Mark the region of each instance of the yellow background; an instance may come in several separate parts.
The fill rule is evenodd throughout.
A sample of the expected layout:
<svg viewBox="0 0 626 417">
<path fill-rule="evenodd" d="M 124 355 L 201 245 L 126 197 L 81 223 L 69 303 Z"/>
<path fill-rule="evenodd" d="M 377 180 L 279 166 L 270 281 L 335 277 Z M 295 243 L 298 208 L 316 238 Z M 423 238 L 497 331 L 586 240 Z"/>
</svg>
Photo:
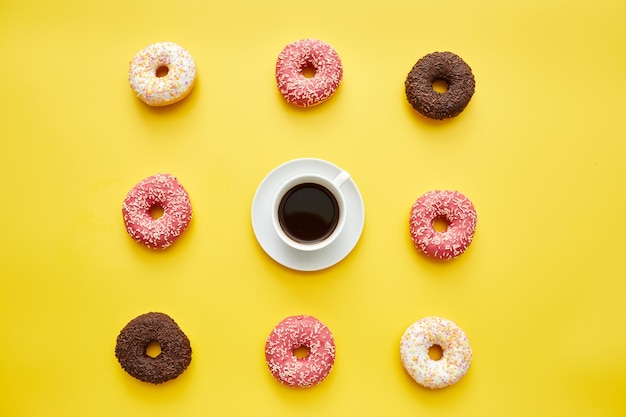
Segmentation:
<svg viewBox="0 0 626 417">
<path fill-rule="evenodd" d="M 0 290 L 0 416 L 185 416 L 508 415 L 618 416 L 626 414 L 625 209 L 626 2 L 619 0 L 337 1 L 70 1 L 3 0 L 0 4 L 1 269 Z M 323 158 L 349 171 L 363 194 L 366 219 L 362 237 L 351 255 L 334 267 L 314 273 L 298 273 L 273 262 L 255 241 L 249 217 L 253 195 L 264 176 L 277 165 L 299 156 Z M 293 390 L 276 383 L 267 370 L 263 351 L 265 338 L 276 323 L 292 314 L 312 314 L 327 324 L 336 337 L 337 363 L 327 380 L 311 390 Z M 159 386 L 141 383 L 122 371 L 114 356 L 115 338 L 127 321 L 150 310 L 172 315 L 190 339 L 194 351 L 191 366 L 180 378 Z M 399 359 L 399 337 L 412 322 L 426 315 L 446 316 L 465 329 L 475 353 L 469 374 L 455 386 L 434 392 L 420 387 L 405 374 Z M 124 231 L 121 202 L 135 183 L 159 171 L 175 174 L 190 194 L 195 215 L 189 230 L 171 250 L 154 253 L 133 242 Z M 410 206 L 419 195 L 431 189 L 457 189 L 471 198 L 479 214 L 475 240 L 463 256 L 447 264 L 428 260 L 412 247 L 407 225 Z M 324 40 L 336 48 L 345 65 L 344 82 L 335 96 L 320 106 L 305 111 L 286 104 L 276 89 L 273 65 L 284 45 L 306 36 Z M 440 123 L 415 114 L 404 98 L 404 78 L 415 62 L 426 53 L 448 50 L 459 54 L 473 69 L 477 85 L 473 100 L 459 117 Z M 166 40 L 177 42 L 193 54 L 200 74 L 195 88 L 186 100 L 169 108 L 151 109 L 134 97 L 127 80 L 129 60 L 145 45 Z"/>
</svg>

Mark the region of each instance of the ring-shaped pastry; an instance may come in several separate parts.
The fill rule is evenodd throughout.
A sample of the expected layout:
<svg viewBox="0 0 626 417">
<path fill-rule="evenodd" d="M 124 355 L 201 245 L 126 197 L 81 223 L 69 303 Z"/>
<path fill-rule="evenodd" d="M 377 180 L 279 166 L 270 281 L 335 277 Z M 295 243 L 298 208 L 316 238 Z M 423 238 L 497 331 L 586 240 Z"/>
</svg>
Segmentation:
<svg viewBox="0 0 626 417">
<path fill-rule="evenodd" d="M 276 80 L 279 91 L 288 102 L 300 107 L 308 107 L 320 104 L 332 96 L 339 86 L 342 80 L 343 74 L 342 62 L 334 48 L 323 41 L 312 39 L 304 39 L 289 44 L 280 52 L 276 65 Z M 302 71 L 308 68 L 315 73 L 309 79 Z"/>
<path fill-rule="evenodd" d="M 318 384 L 325 379 L 333 368 L 335 357 L 335 347 L 333 335 L 323 323 L 312 316 L 301 315 L 287 317 L 274 328 L 266 340 L 265 349 L 266 360 L 270 371 L 276 380 L 291 387 L 310 387 Z M 308 349 L 308 354 L 303 358 L 296 356 L 294 349 L 303 348 Z"/>
<path fill-rule="evenodd" d="M 465 109 L 475 91 L 475 80 L 471 68 L 457 55 L 450 52 L 436 52 L 427 55 L 418 60 L 406 78 L 405 85 L 406 96 L 412 107 L 424 116 L 434 119 L 442 119 L 455 117 Z M 433 84 L 438 81 L 445 82 L 446 88 L 445 92 L 439 92 L 434 89 Z"/>
<path fill-rule="evenodd" d="M 129 75 L 129 81 L 132 88 L 142 101 L 151 106 L 165 106 L 179 101 L 187 96 L 195 84 L 197 72 L 195 62 L 189 51 L 172 42 L 163 42 L 149 45 L 138 52 L 130 62 Z"/>
<path fill-rule="evenodd" d="M 461 328 L 451 321 L 440 317 L 425 317 L 412 324 L 404 333 L 401 339 L 400 348 L 401 361 L 405 369 L 414 380 L 421 385 L 431 389 L 442 388 L 458 382 L 468 371 L 472 357 L 472 351 L 467 337 Z M 440 347 L 442 355 L 440 359 L 435 360 L 430 357 L 429 350 L 435 345 Z"/>
<path fill-rule="evenodd" d="M 123 217 L 128 234 L 136 241 L 152 249 L 164 249 L 172 245 L 184 232 L 188 227 L 192 217 L 192 209 L 188 194 L 176 178 L 170 174 L 157 174 L 143 180 L 130 190 L 123 203 L 122 209 Z M 164 211 L 160 217 L 154 218 L 151 211 L 156 208 L 160 208 Z"/>
<path fill-rule="evenodd" d="M 192 351 L 189 340 L 173 319 L 164 313 L 151 312 L 139 316 L 129 322 L 121 331 L 117 338 L 115 350 L 115 354 L 122 368 L 132 376 L 144 382 L 159 384 L 175 378 L 184 372 L 190 364 Z M 158 343 L 161 352 L 155 357 L 150 356 L 147 351 L 149 343 Z"/>
<path fill-rule="evenodd" d="M 409 224 L 410 236 L 415 246 L 425 254 L 430 257 L 447 260 L 460 256 L 467 248 L 472 241 L 476 227 L 477 219 L 477 213 L 471 201 L 458 191 L 429 191 L 417 199 L 413 205 L 410 213 Z M 436 231 L 433 225 L 437 219 L 444 220 L 448 228 L 444 231 Z"/>
</svg>

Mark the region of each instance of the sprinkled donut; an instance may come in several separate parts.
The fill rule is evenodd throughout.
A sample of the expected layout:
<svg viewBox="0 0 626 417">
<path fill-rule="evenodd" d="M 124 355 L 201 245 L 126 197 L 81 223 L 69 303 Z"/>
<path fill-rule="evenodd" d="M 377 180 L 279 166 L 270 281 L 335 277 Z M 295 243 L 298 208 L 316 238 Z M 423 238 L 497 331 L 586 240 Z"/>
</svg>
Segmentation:
<svg viewBox="0 0 626 417">
<path fill-rule="evenodd" d="M 333 367 L 335 356 L 335 348 L 334 339 L 329 329 L 322 322 L 311 316 L 302 315 L 287 317 L 274 328 L 266 340 L 265 350 L 266 360 L 270 371 L 276 380 L 291 387 L 310 387 L 319 383 L 327 377 Z M 293 353 L 296 348 L 308 348 L 308 355 L 303 358 L 299 358 Z"/>
<path fill-rule="evenodd" d="M 476 226 L 477 214 L 471 201 L 458 191 L 429 191 L 417 199 L 411 208 L 409 223 L 410 236 L 416 247 L 429 257 L 447 260 L 460 256 L 467 248 L 472 241 Z M 433 226 L 436 219 L 443 219 L 447 225 L 447 229 L 442 232 L 435 230 Z"/>
<path fill-rule="evenodd" d="M 467 336 L 456 324 L 449 320 L 437 317 L 426 317 L 415 322 L 405 331 L 401 339 L 400 348 L 401 361 L 405 369 L 415 381 L 425 387 L 433 389 L 449 386 L 459 381 L 469 369 L 472 356 L 472 350 Z M 441 348 L 442 356 L 439 360 L 432 360 L 429 354 L 429 349 L 437 344 Z"/>
<path fill-rule="evenodd" d="M 151 312 L 139 316 L 129 322 L 121 331 L 117 338 L 115 354 L 122 368 L 132 376 L 144 382 L 159 384 L 175 378 L 182 374 L 190 364 L 192 351 L 189 340 L 173 319 L 164 313 Z M 159 343 L 160 353 L 155 357 L 149 356 L 147 352 L 148 345 L 153 342 Z"/>
<path fill-rule="evenodd" d="M 157 249 L 164 249 L 172 245 L 183 233 L 188 227 L 192 217 L 192 210 L 188 194 L 175 177 L 169 174 L 157 174 L 143 180 L 130 190 L 123 203 L 122 209 L 123 217 L 128 234 L 136 241 L 150 248 Z M 153 218 L 151 211 L 156 208 L 162 208 L 163 212 L 162 216 L 158 218 Z"/>
<path fill-rule="evenodd" d="M 196 66 L 193 58 L 187 50 L 172 42 L 163 42 L 150 45 L 139 51 L 130 62 L 129 77 L 130 85 L 140 99 L 150 106 L 165 106 L 181 100 L 186 97 L 193 87 L 196 79 Z"/>
<path fill-rule="evenodd" d="M 474 94 L 475 86 L 475 80 L 470 67 L 458 56 L 450 52 L 436 52 L 427 55 L 418 60 L 408 75 L 405 82 L 405 90 L 407 98 L 412 107 L 424 116 L 434 119 L 452 118 L 462 112 Z M 444 81 L 447 85 L 447 91 L 440 93 L 434 89 L 432 84 L 438 81 Z"/>
<path fill-rule="evenodd" d="M 297 106 L 304 107 L 314 106 L 326 100 L 332 96 L 342 81 L 343 70 L 341 61 L 335 49 L 323 41 L 312 39 L 305 39 L 288 44 L 279 55 L 276 65 L 276 80 L 279 91 L 288 102 Z M 315 72 L 314 77 L 308 78 L 302 73 L 305 68 L 312 68 Z"/>
</svg>

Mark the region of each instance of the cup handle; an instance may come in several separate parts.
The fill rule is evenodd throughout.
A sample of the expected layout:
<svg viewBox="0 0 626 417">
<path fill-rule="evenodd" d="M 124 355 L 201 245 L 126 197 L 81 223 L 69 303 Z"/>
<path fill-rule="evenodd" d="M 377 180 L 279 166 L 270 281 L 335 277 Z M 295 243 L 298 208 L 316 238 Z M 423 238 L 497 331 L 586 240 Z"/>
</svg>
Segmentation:
<svg viewBox="0 0 626 417">
<path fill-rule="evenodd" d="M 341 171 L 332 181 L 332 182 L 337 188 L 341 188 L 345 182 L 349 180 L 350 178 L 350 174 L 346 171 Z"/>
</svg>

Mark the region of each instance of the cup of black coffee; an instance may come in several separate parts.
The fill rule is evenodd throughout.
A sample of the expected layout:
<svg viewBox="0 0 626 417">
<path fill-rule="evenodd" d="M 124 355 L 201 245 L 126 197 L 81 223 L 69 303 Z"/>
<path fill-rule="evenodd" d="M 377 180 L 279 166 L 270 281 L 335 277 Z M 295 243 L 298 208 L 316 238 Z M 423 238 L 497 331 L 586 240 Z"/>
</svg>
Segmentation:
<svg viewBox="0 0 626 417">
<path fill-rule="evenodd" d="M 331 244 L 339 235 L 344 226 L 346 217 L 346 208 L 342 187 L 351 177 L 346 171 L 341 171 L 335 178 L 329 179 L 323 176 L 315 174 L 307 174 L 295 176 L 284 183 L 275 195 L 272 220 L 274 228 L 279 237 L 288 245 L 296 249 L 304 251 L 312 251 L 321 249 Z"/>
</svg>

